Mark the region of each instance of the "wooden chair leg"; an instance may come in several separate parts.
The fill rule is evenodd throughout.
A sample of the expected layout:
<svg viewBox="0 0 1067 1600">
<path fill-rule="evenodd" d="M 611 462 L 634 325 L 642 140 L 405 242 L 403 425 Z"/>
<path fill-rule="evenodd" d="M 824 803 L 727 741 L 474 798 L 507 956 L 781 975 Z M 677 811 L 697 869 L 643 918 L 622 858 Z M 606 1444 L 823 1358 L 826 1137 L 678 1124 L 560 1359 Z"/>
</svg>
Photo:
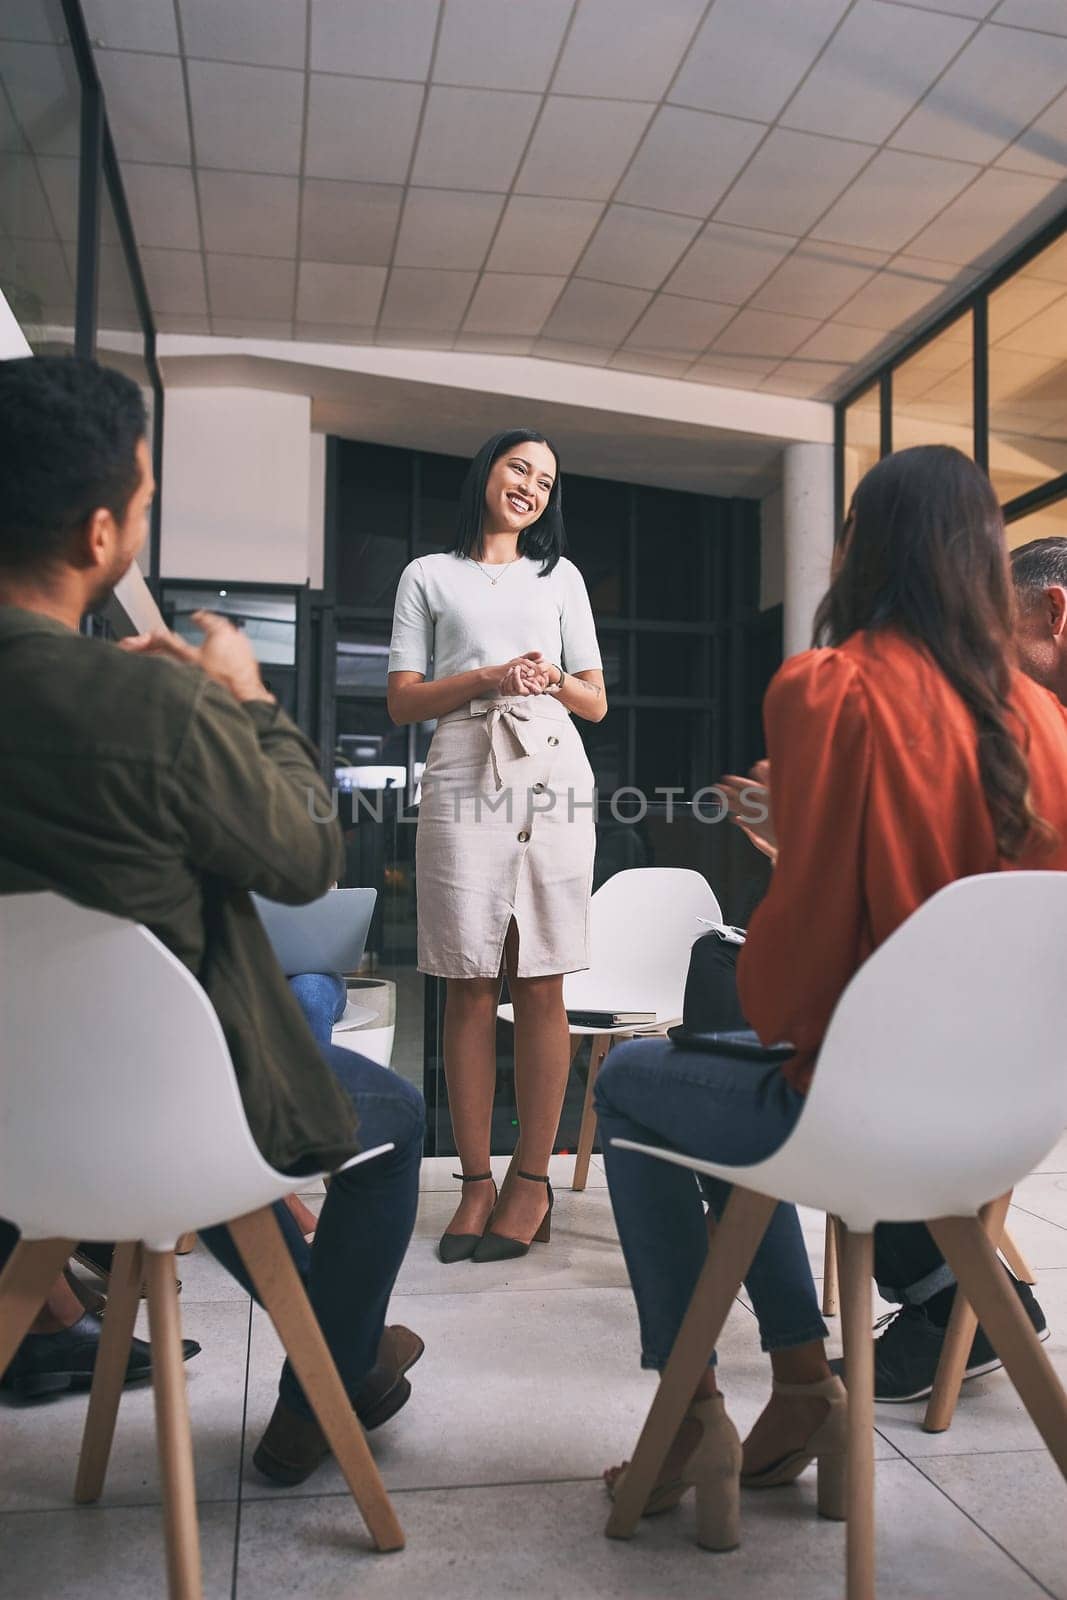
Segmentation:
<svg viewBox="0 0 1067 1600">
<path fill-rule="evenodd" d="M 197 1235 L 194 1231 L 180 1235 L 175 1247 L 174 1252 L 176 1256 L 182 1256 L 187 1255 L 195 1249 Z"/>
<path fill-rule="evenodd" d="M 1036 1276 L 1006 1229 L 1002 1233 L 1000 1244 L 1000 1252 L 1013 1274 L 1020 1282 L 1033 1286 L 1037 1281 Z"/>
<path fill-rule="evenodd" d="M 271 1210 L 266 1208 L 230 1222 L 229 1229 L 262 1302 L 276 1328 L 312 1410 L 327 1439 L 379 1552 L 404 1548 L 404 1536 L 360 1426 Z"/>
<path fill-rule="evenodd" d="M 1064 1476 L 1067 1477 L 1067 1396 L 998 1260 L 992 1241 L 977 1218 L 948 1218 L 926 1224 L 1002 1362 L 1026 1408 Z"/>
<path fill-rule="evenodd" d="M 0 1373 L 5 1370 L 44 1304 L 55 1281 L 63 1269 L 75 1245 L 75 1241 L 60 1239 L 26 1241 L 20 1239 L 0 1276 Z"/>
<path fill-rule="evenodd" d="M 592 1037 L 589 1064 L 572 1186 L 574 1191 L 585 1191 L 591 1155 L 596 1134 L 597 1122 L 593 1098 L 597 1076 L 601 1065 L 613 1042 L 613 1035 L 596 1035 Z"/>
<path fill-rule="evenodd" d="M 977 1316 L 962 1291 L 957 1291 L 947 1327 L 933 1387 L 923 1421 L 923 1430 L 930 1433 L 946 1431 L 951 1424 L 964 1376 L 967 1361 L 978 1325 Z M 1009 1192 L 982 1208 L 981 1221 L 995 1249 L 1000 1242 L 1011 1196 Z"/>
<path fill-rule="evenodd" d="M 871 1281 L 873 1273 L 873 1235 L 844 1230 L 841 1260 L 841 1311 L 845 1353 L 845 1374 L 848 1392 L 847 1535 L 847 1600 L 875 1600 L 874 1464 L 874 1349 L 871 1325 Z"/>
<path fill-rule="evenodd" d="M 74 1495 L 77 1504 L 96 1502 L 103 1488 L 128 1361 L 144 1270 L 141 1246 L 137 1242 L 116 1245 L 109 1283 L 109 1293 L 80 1451 Z"/>
<path fill-rule="evenodd" d="M 825 1229 L 824 1262 L 822 1312 L 824 1316 L 832 1317 L 837 1315 L 839 1298 L 839 1278 L 838 1245 L 835 1219 L 827 1213 Z"/>
<path fill-rule="evenodd" d="M 707 1364 L 734 1300 L 766 1230 L 777 1201 L 735 1186 L 715 1230 L 714 1249 L 710 1249 L 633 1455 L 617 1493 L 604 1533 L 611 1538 L 629 1538 L 634 1534 L 649 1495 Z"/>
<path fill-rule="evenodd" d="M 157 1252 L 147 1249 L 143 1251 L 150 1330 L 157 1440 L 162 1482 L 169 1600 L 202 1600 L 201 1561 L 193 1458 L 181 1342 L 181 1333 L 173 1250 Z"/>
</svg>

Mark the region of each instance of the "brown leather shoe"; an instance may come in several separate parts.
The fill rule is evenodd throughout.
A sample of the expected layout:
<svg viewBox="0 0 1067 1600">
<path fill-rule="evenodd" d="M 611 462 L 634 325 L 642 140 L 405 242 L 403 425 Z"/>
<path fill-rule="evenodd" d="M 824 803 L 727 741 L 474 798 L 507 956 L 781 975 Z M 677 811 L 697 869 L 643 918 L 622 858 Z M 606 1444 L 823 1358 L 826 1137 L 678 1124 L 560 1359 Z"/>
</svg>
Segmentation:
<svg viewBox="0 0 1067 1600">
<path fill-rule="evenodd" d="M 293 1486 L 305 1481 L 330 1454 L 330 1447 L 317 1421 L 294 1413 L 278 1401 L 266 1430 L 253 1455 L 253 1464 L 262 1475 L 279 1485 Z M 381 1425 L 397 1413 L 411 1396 L 411 1384 L 403 1374 L 419 1360 L 425 1348 L 422 1339 L 402 1324 L 385 1328 L 379 1345 L 378 1360 L 360 1389 L 354 1408 L 365 1430 L 369 1431 Z"/>
</svg>

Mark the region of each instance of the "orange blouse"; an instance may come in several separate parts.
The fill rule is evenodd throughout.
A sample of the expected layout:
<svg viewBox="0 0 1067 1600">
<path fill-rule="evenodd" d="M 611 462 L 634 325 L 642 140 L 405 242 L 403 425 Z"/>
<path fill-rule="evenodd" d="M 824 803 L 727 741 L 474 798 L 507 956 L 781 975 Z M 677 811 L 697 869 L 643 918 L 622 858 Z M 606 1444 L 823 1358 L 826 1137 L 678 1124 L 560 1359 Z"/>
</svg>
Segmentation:
<svg viewBox="0 0 1067 1600">
<path fill-rule="evenodd" d="M 1067 713 L 1054 696 L 1017 671 L 1012 702 L 1028 732 L 1032 806 L 1061 836 L 1053 851 L 1033 850 L 1013 864 L 999 857 L 978 773 L 976 729 L 971 714 L 927 654 L 898 632 L 856 633 L 840 647 L 807 651 L 788 660 L 773 679 L 763 707 L 779 855 L 769 891 L 753 916 L 737 972 L 743 1012 L 765 1043 L 788 1038 L 799 1050 L 783 1070 L 792 1085 L 805 1092 L 835 1003 L 859 966 L 921 903 L 955 878 L 1009 868 L 1067 869 Z"/>
</svg>

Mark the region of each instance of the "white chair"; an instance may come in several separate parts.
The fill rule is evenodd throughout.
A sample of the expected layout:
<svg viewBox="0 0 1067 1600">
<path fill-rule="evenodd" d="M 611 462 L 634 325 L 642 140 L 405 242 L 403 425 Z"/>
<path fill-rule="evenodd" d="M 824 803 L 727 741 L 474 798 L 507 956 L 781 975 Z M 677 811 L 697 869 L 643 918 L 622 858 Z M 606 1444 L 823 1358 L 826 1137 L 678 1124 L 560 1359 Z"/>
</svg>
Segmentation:
<svg viewBox="0 0 1067 1600">
<path fill-rule="evenodd" d="M 0 1030 L 4 1063 L 0 1083 L 0 1214 L 20 1227 L 22 1237 L 0 1278 L 0 1370 L 7 1366 L 78 1238 L 122 1240 L 117 1250 L 76 1480 L 75 1500 L 95 1501 L 102 1491 L 143 1273 L 147 1290 L 170 1594 L 173 1600 L 198 1600 L 202 1592 L 195 1488 L 174 1269 L 174 1243 L 182 1232 L 226 1222 L 379 1550 L 401 1549 L 404 1536 L 269 1206 L 307 1182 L 274 1170 L 261 1156 L 249 1132 L 227 1046 L 216 1014 L 192 974 L 146 929 L 44 893 L 0 898 Z M 392 1147 L 383 1145 L 355 1158 L 363 1162 Z"/>
<path fill-rule="evenodd" d="M 577 1191 L 585 1189 L 596 1129 L 593 1095 L 599 1068 L 614 1042 L 641 1034 L 663 1034 L 668 1026 L 680 1021 L 691 945 L 706 930 L 705 923 L 723 924 L 719 903 L 705 877 L 689 868 L 629 868 L 610 877 L 590 898 L 590 968 L 564 977 L 564 1003 L 568 1010 L 654 1011 L 656 1022 L 637 1028 L 630 1024 L 609 1029 L 574 1025 L 570 1027 L 572 1062 L 584 1038 L 591 1037 L 590 1058 L 572 1187 Z M 514 1008 L 509 1004 L 498 1007 L 498 1017 L 513 1024 Z"/>
<path fill-rule="evenodd" d="M 961 879 L 934 896 L 883 944 L 850 982 L 830 1021 L 805 1111 L 789 1140 L 770 1158 L 744 1168 L 697 1160 L 666 1150 L 625 1143 L 654 1157 L 730 1181 L 733 1189 L 606 1530 L 613 1538 L 630 1535 L 778 1200 L 806 1204 L 838 1218 L 842 1233 L 842 1315 L 849 1399 L 848 1600 L 870 1600 L 874 1593 L 872 1231 L 877 1221 L 926 1222 L 1000 1356 L 1021 1398 L 1063 1473 L 1067 1476 L 1067 1399 L 1002 1268 L 979 1214 L 1042 1160 L 1067 1122 L 1067 1074 L 1062 1035 L 1062 999 L 1067 980 L 1067 874 L 1008 872 Z M 1008 928 L 1012 937 L 993 940 L 991 931 Z"/>
</svg>

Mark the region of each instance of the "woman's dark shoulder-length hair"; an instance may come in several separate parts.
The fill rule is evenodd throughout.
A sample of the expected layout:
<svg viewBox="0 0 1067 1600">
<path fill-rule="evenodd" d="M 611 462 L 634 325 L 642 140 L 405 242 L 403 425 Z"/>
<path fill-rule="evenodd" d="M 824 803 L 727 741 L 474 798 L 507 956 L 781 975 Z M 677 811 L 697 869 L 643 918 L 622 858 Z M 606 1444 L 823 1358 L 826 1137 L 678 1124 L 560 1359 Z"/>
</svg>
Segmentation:
<svg viewBox="0 0 1067 1600">
<path fill-rule="evenodd" d="M 1001 855 L 1016 860 L 1028 845 L 1054 836 L 1030 808 L 1026 732 L 1012 706 L 1014 599 L 1001 511 L 987 474 L 959 450 L 942 444 L 907 448 L 884 458 L 864 476 L 855 491 L 829 589 L 816 613 L 814 644 L 840 645 L 854 633 L 892 628 L 906 635 L 932 659 L 972 713 L 977 728 L 980 777 Z"/>
<path fill-rule="evenodd" d="M 547 576 L 554 568 L 567 548 L 562 510 L 562 486 L 559 454 L 552 442 L 536 430 L 517 428 L 494 435 L 483 444 L 471 462 L 460 492 L 455 538 L 448 551 L 459 557 L 478 559 L 483 555 L 483 525 L 487 482 L 492 468 L 501 457 L 523 443 L 538 443 L 551 450 L 556 462 L 555 479 L 544 510 L 539 518 L 519 535 L 518 554 L 543 562 L 539 576 Z"/>
</svg>

